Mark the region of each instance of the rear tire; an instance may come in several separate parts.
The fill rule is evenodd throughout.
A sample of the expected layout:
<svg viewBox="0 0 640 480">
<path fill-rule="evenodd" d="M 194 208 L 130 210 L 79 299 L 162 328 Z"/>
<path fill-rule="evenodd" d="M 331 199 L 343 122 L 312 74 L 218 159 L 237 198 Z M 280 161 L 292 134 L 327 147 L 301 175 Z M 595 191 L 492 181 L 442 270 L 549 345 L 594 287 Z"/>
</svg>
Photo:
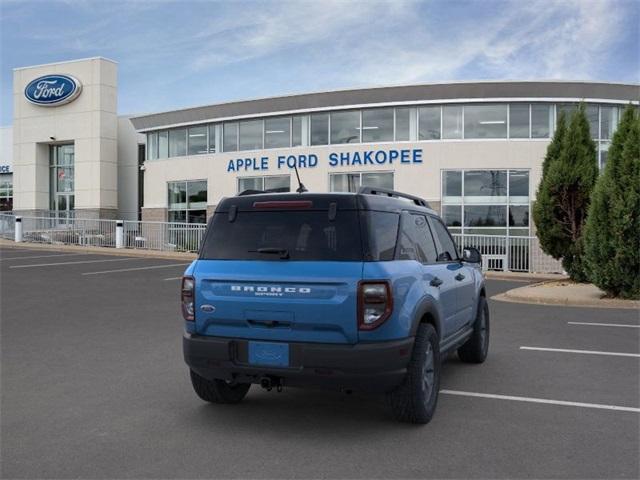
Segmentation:
<svg viewBox="0 0 640 480">
<path fill-rule="evenodd" d="M 412 354 L 403 383 L 393 391 L 389 393 L 387 397 L 394 416 L 399 421 L 418 424 L 427 424 L 431 419 L 436 409 L 440 380 L 440 374 L 441 366 L 439 350 L 439 339 L 436 331 L 431 324 L 421 323 L 418 328 Z"/>
<path fill-rule="evenodd" d="M 488 304 L 485 297 L 481 296 L 479 300 L 478 310 L 471 337 L 457 351 L 459 357 L 463 362 L 470 363 L 483 363 L 488 355 L 490 327 L 489 316 L 489 311 Z"/>
<path fill-rule="evenodd" d="M 213 403 L 224 404 L 236 404 L 242 401 L 250 388 L 251 384 L 247 383 L 242 383 L 230 384 L 223 380 L 214 379 L 210 380 L 203 378 L 192 370 L 190 370 L 190 377 L 193 388 L 196 393 L 202 400 Z"/>
</svg>

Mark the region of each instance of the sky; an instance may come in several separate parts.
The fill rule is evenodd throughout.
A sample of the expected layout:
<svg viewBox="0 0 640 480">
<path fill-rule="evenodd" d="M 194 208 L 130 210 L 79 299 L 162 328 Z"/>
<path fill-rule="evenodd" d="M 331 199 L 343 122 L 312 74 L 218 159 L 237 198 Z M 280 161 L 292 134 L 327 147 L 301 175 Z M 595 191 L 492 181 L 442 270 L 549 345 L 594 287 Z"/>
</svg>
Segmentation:
<svg viewBox="0 0 640 480">
<path fill-rule="evenodd" d="M 12 124 L 12 68 L 102 55 L 118 62 L 119 76 L 118 113 L 140 114 L 243 99 L 358 87 L 472 80 L 519 80 L 544 79 L 640 82 L 640 0 L 544 0 L 346 1 L 342 0 L 254 1 L 201 1 L 0 0 L 0 126 Z"/>
</svg>

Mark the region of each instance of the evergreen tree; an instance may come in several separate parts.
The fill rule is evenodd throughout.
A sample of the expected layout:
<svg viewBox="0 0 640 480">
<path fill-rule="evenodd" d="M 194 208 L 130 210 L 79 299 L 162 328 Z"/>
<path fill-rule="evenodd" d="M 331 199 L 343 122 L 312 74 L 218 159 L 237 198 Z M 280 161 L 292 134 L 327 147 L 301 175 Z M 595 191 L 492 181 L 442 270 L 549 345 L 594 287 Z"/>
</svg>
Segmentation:
<svg viewBox="0 0 640 480">
<path fill-rule="evenodd" d="M 556 144 L 552 153 L 558 157 L 549 161 L 541 182 L 533 213 L 542 249 L 556 259 L 562 259 L 563 267 L 574 281 L 587 281 L 583 263 L 583 242 L 582 235 L 591 193 L 598 174 L 595 144 L 591 138 L 584 105 L 580 106 L 572 116 L 568 127 L 562 136 L 559 154 L 555 153 Z"/>
<path fill-rule="evenodd" d="M 640 119 L 635 109 L 630 105 L 625 110 L 610 147 L 608 159 L 604 172 L 598 180 L 594 191 L 585 230 L 585 258 L 588 277 L 593 283 L 610 295 L 626 298 L 640 298 Z"/>
<path fill-rule="evenodd" d="M 537 190 L 536 200 L 532 207 L 532 216 L 537 229 L 537 233 L 542 249 L 548 254 L 557 259 L 562 257 L 564 252 L 562 248 L 562 240 L 563 234 L 559 224 L 554 221 L 555 209 L 549 185 L 547 185 L 549 181 L 548 173 L 549 167 L 559 159 L 566 133 L 566 118 L 565 113 L 563 110 L 558 117 L 554 134 L 552 139 L 547 149 L 542 166 L 542 177 Z"/>
</svg>

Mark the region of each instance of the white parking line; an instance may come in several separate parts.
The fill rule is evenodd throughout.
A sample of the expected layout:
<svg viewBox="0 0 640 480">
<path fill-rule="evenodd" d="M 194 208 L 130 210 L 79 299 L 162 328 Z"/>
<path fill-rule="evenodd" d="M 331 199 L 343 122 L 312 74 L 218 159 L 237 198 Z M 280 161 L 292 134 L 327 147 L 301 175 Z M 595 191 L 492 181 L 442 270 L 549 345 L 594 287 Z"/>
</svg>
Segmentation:
<svg viewBox="0 0 640 480">
<path fill-rule="evenodd" d="M 578 325 L 601 326 L 611 327 L 632 328 L 640 328 L 640 325 L 624 324 L 612 324 L 606 323 L 584 322 L 568 322 L 569 325 Z"/>
<path fill-rule="evenodd" d="M 111 273 L 127 272 L 134 271 L 156 269 L 174 267 L 189 265 L 189 263 L 178 263 L 180 264 L 158 265 L 153 266 L 122 269 L 110 270 L 106 271 L 90 272 L 83 273 L 82 275 L 93 275 Z"/>
<path fill-rule="evenodd" d="M 640 357 L 640 354 L 632 353 L 614 352 L 594 351 L 586 350 L 564 349 L 550 348 L 534 347 L 520 346 L 520 350 L 541 351 L 553 352 L 570 353 L 585 354 L 598 355 L 615 356 L 630 357 Z"/>
<path fill-rule="evenodd" d="M 13 260 L 32 259 L 52 257 L 76 256 L 87 255 L 86 253 L 80 253 L 72 254 L 74 253 L 71 253 L 67 254 L 63 254 L 41 255 L 30 256 L 12 257 L 6 257 L 0 258 L 0 261 Z"/>
<path fill-rule="evenodd" d="M 184 277 L 173 277 L 169 278 L 165 278 L 164 281 L 171 281 L 180 280 Z"/>
<path fill-rule="evenodd" d="M 640 413 L 640 408 L 612 405 L 599 404 L 546 399 L 540 398 L 490 394 L 472 392 L 449 390 L 439 390 L 443 394 L 494 399 L 545 404 L 577 407 L 599 409 L 621 411 Z"/>
<path fill-rule="evenodd" d="M 22 265 L 8 267 L 12 269 L 23 268 L 45 267 L 50 266 L 71 265 L 80 264 L 97 263 L 112 262 L 129 261 L 137 259 L 134 257 L 126 257 L 128 258 L 110 259 L 92 260 L 74 261 L 70 262 L 48 263 L 44 264 Z"/>
</svg>

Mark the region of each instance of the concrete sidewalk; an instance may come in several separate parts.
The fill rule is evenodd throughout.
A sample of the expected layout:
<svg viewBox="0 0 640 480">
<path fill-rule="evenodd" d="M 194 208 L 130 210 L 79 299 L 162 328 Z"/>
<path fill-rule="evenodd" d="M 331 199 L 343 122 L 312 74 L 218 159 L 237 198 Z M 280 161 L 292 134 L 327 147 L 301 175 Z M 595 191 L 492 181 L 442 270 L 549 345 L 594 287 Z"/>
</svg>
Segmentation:
<svg viewBox="0 0 640 480">
<path fill-rule="evenodd" d="M 75 245 L 53 244 L 46 244 L 28 243 L 24 242 L 18 243 L 4 239 L 0 239 L 0 247 L 22 249 L 26 249 L 56 251 L 63 251 L 81 253 L 90 253 L 106 255 L 110 255 L 134 257 L 156 258 L 169 259 L 192 260 L 197 258 L 197 253 L 181 252 L 166 252 L 154 250 L 130 249 L 126 248 L 118 249 L 110 247 L 81 246 Z"/>
<path fill-rule="evenodd" d="M 591 284 L 574 283 L 568 280 L 557 280 L 543 282 L 516 288 L 495 296 L 491 299 L 502 301 L 521 303 L 528 303 L 548 305 L 560 305 L 582 307 L 611 308 L 633 309 L 640 310 L 640 301 L 609 298 L 605 298 L 605 293 Z"/>
</svg>

